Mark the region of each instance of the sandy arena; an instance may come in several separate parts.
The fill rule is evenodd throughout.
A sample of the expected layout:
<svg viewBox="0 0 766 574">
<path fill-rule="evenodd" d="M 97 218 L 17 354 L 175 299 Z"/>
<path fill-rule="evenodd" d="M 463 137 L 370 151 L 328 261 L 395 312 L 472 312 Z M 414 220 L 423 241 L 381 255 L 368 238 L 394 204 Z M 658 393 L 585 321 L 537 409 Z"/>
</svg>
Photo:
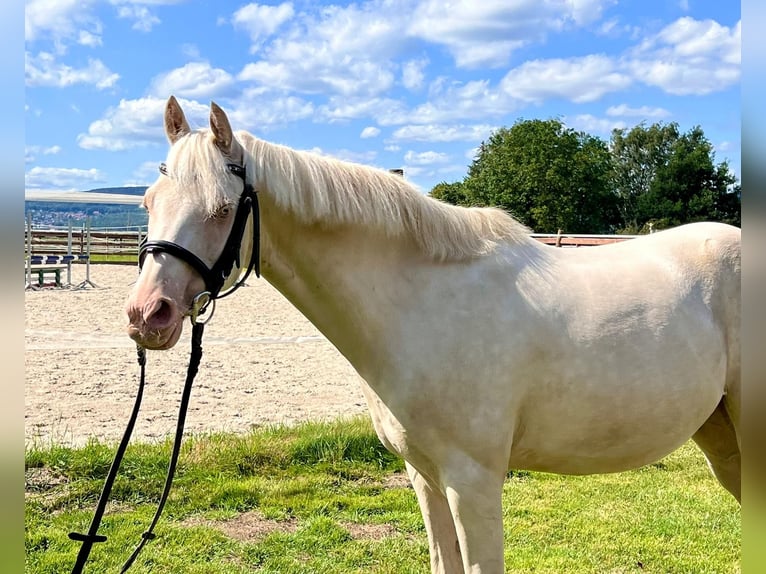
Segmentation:
<svg viewBox="0 0 766 574">
<path fill-rule="evenodd" d="M 253 427 L 277 423 L 291 424 L 308 420 L 324 420 L 367 412 L 357 374 L 339 352 L 280 294 L 264 280 L 253 277 L 236 294 L 219 302 L 203 338 L 203 360 L 193 388 L 185 433 L 220 431 L 245 432 Z M 44 446 L 52 442 L 80 446 L 92 438 L 117 442 L 124 431 L 137 389 L 139 377 L 135 346 L 125 333 L 124 303 L 138 271 L 133 265 L 91 265 L 90 278 L 99 287 L 80 290 L 48 288 L 25 292 L 25 439 Z M 153 441 L 172 435 L 188 360 L 190 326 L 187 320 L 181 340 L 172 350 L 148 352 L 146 389 L 142 409 L 134 433 L 134 440 Z M 85 279 L 85 265 L 73 264 L 71 284 L 76 285 Z"/>
</svg>

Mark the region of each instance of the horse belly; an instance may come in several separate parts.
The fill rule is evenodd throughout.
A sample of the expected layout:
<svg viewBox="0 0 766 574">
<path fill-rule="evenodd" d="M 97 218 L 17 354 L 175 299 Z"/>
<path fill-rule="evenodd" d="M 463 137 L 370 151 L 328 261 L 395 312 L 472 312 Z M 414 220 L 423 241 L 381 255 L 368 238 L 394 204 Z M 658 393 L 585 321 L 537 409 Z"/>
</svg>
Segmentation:
<svg viewBox="0 0 766 574">
<path fill-rule="evenodd" d="M 725 368 L 721 365 L 710 362 L 699 368 L 692 368 L 681 378 L 674 376 L 648 380 L 627 376 L 605 377 L 598 382 L 590 381 L 579 384 L 570 379 L 544 397 L 533 394 L 525 398 L 517 413 L 509 468 L 534 470 L 567 474 L 586 474 L 622 471 L 654 462 L 683 445 L 700 427 L 715 409 L 724 393 Z"/>
</svg>

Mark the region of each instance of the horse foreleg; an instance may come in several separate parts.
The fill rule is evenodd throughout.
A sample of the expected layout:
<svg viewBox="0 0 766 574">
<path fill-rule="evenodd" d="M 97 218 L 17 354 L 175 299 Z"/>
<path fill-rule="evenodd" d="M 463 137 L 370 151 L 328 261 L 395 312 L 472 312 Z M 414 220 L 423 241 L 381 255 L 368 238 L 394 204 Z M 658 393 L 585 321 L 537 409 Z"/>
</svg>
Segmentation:
<svg viewBox="0 0 766 574">
<path fill-rule="evenodd" d="M 460 550 L 465 574 L 500 574 L 504 572 L 502 505 L 502 492 L 505 473 L 487 469 L 467 457 L 452 467 L 452 472 L 444 472 L 444 482 L 446 494 L 460 546 Z"/>
<path fill-rule="evenodd" d="M 416 494 L 424 521 L 428 537 L 431 567 L 432 574 L 463 574 L 463 568 L 457 535 L 447 499 L 442 493 L 431 487 L 422 475 L 408 463 L 406 463 L 407 472 Z"/>
</svg>

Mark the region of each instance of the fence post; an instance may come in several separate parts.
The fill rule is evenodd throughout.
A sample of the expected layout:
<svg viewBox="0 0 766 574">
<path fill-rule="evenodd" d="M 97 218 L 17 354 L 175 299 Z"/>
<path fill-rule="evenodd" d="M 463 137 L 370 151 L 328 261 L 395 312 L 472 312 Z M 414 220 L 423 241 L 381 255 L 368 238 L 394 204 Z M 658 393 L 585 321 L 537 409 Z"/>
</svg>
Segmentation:
<svg viewBox="0 0 766 574">
<path fill-rule="evenodd" d="M 27 213 L 26 228 L 26 248 L 27 252 L 25 260 L 26 274 L 26 279 L 25 290 L 30 289 L 37 289 L 32 283 L 31 265 L 32 247 L 32 217 L 31 213 Z"/>
</svg>

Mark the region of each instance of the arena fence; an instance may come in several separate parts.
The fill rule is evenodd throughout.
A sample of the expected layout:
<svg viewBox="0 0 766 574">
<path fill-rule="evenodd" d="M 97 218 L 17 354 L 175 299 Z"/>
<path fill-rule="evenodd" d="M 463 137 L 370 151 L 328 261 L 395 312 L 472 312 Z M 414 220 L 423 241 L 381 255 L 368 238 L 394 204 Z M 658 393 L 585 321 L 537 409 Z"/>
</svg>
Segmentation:
<svg viewBox="0 0 766 574">
<path fill-rule="evenodd" d="M 141 229 L 135 230 L 93 229 L 89 230 L 84 226 L 69 230 L 65 228 L 31 229 L 31 243 L 26 236 L 29 231 L 25 229 L 25 245 L 30 244 L 32 251 L 26 255 L 126 255 L 137 256 L 140 242 L 147 232 Z M 622 241 L 636 237 L 632 235 L 599 235 L 577 234 L 544 234 L 534 233 L 530 235 L 541 242 L 559 247 L 581 247 L 602 245 Z"/>
</svg>

